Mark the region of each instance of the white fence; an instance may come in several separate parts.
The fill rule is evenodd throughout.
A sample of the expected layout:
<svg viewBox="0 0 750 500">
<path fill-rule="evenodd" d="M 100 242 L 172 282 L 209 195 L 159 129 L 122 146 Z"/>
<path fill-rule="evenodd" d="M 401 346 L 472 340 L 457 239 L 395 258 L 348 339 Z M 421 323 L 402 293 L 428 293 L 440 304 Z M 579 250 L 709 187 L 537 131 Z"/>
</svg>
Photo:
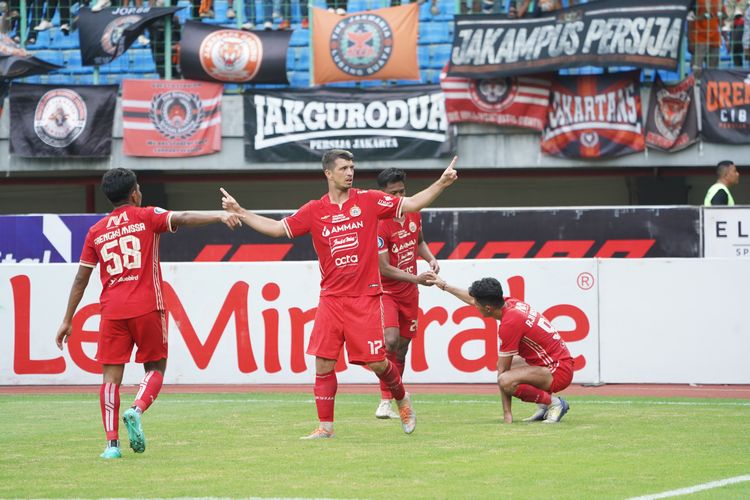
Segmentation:
<svg viewBox="0 0 750 500">
<path fill-rule="evenodd" d="M 703 259 L 577 259 L 523 260 L 443 260 L 441 274 L 451 283 L 467 286 L 474 280 L 489 275 L 502 281 L 507 294 L 524 299 L 546 315 L 561 332 L 576 360 L 575 382 L 640 383 L 750 383 L 750 369 L 746 361 L 750 346 L 750 333 L 744 309 L 750 276 L 750 261 Z M 166 383 L 312 383 L 314 359 L 304 354 L 318 297 L 318 267 L 316 262 L 177 264 L 163 264 L 169 313 L 170 349 Z M 74 335 L 63 353 L 53 343 L 77 266 L 69 264 L 28 265 L 12 264 L 0 266 L 0 384 L 95 384 L 101 380 L 94 358 L 97 337 L 99 280 L 96 270 L 74 321 Z M 428 383 L 465 382 L 493 382 L 497 348 L 496 325 L 450 295 L 435 288 L 421 288 L 423 340 L 413 342 L 405 381 Z M 374 382 L 374 377 L 364 369 L 353 365 L 338 374 L 342 383 Z M 138 383 L 142 369 L 132 364 L 126 371 L 125 383 Z"/>
</svg>

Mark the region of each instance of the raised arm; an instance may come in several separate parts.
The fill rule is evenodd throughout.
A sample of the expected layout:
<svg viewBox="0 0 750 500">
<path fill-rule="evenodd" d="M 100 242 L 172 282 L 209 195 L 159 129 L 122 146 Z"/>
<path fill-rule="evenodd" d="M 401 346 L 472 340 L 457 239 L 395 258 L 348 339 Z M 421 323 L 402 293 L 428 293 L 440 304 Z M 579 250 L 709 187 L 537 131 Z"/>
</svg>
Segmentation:
<svg viewBox="0 0 750 500">
<path fill-rule="evenodd" d="M 225 211 L 187 211 L 185 212 L 173 212 L 170 221 L 172 228 L 175 229 L 181 226 L 196 227 L 222 222 L 232 230 L 241 225 L 240 217 L 236 214 Z"/>
<path fill-rule="evenodd" d="M 429 284 L 435 285 L 436 287 L 453 295 L 464 302 L 470 305 L 476 305 L 474 298 L 469 295 L 468 290 L 449 285 L 447 282 L 437 275 L 433 273 L 433 277 L 427 280 Z"/>
<path fill-rule="evenodd" d="M 67 343 L 67 339 L 71 333 L 72 327 L 72 318 L 81 300 L 93 270 L 91 267 L 80 265 L 69 294 L 68 304 L 64 318 L 57 332 L 56 339 L 56 343 L 59 349 L 63 350 L 63 343 Z"/>
<path fill-rule="evenodd" d="M 440 178 L 427 188 L 409 197 L 405 197 L 402 203 L 402 212 L 417 212 L 431 205 L 444 190 L 449 186 L 454 183 L 458 176 L 454 167 L 459 157 L 455 156 L 449 166 L 443 173 Z"/>
<path fill-rule="evenodd" d="M 224 188 L 220 188 L 222 195 L 222 207 L 229 212 L 236 214 L 240 217 L 241 221 L 253 229 L 267 236 L 274 237 L 279 237 L 286 236 L 286 231 L 282 222 L 263 216 L 254 213 L 241 207 L 238 203 Z"/>
</svg>

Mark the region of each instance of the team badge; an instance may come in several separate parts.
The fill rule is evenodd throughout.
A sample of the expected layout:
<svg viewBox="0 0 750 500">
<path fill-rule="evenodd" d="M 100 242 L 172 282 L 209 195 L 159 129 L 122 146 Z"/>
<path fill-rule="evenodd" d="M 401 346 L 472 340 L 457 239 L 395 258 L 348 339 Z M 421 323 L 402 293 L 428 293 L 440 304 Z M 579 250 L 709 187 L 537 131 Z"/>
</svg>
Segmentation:
<svg viewBox="0 0 750 500">
<path fill-rule="evenodd" d="M 101 47 L 104 52 L 110 55 L 113 59 L 122 55 L 125 51 L 125 41 L 123 37 L 124 31 L 131 26 L 141 20 L 141 16 L 134 15 L 118 17 L 109 23 L 104 30 L 100 42 Z"/>
<path fill-rule="evenodd" d="M 412 233 L 416 232 L 417 228 L 415 222 L 411 221 L 409 224 L 409 231 Z"/>
<path fill-rule="evenodd" d="M 385 244 L 384 239 L 381 237 L 379 236 L 377 237 L 378 249 L 380 249 L 384 248 Z"/>
<path fill-rule="evenodd" d="M 596 147 L 599 143 L 599 136 L 597 132 L 593 131 L 588 131 L 581 134 L 581 144 L 586 147 L 591 148 Z"/>
<path fill-rule="evenodd" d="M 244 82 L 252 80 L 257 74 L 260 68 L 263 56 L 263 48 L 260 38 L 252 32 L 225 29 L 212 32 L 201 43 L 199 50 L 199 58 L 202 68 L 208 75 L 217 80 L 232 82 Z"/>
<path fill-rule="evenodd" d="M 361 77 L 373 75 L 382 69 L 389 60 L 393 50 L 393 33 L 391 27 L 385 19 L 372 13 L 362 13 L 349 16 L 338 22 L 333 29 L 330 40 L 331 56 L 338 69 L 350 75 Z"/>
<path fill-rule="evenodd" d="M 360 214 L 361 216 L 361 210 L 358 206 L 354 205 L 350 210 L 350 212 L 349 212 L 352 217 L 358 217 Z"/>
<path fill-rule="evenodd" d="M 205 113 L 199 95 L 180 91 L 173 91 L 155 95 L 152 99 L 149 116 L 155 128 L 163 135 L 171 139 L 179 138 L 184 139 L 189 138 L 197 132 L 205 117 Z"/>
<path fill-rule="evenodd" d="M 472 103 L 482 110 L 490 112 L 498 112 L 502 111 L 514 102 L 518 89 L 516 78 L 507 77 L 509 78 L 488 79 L 476 80 L 472 81 L 469 87 L 469 93 Z"/>
<path fill-rule="evenodd" d="M 691 104 L 691 97 L 689 92 L 685 90 L 673 93 L 666 89 L 659 90 L 656 97 L 657 105 L 654 115 L 654 123 L 659 133 L 665 138 L 670 141 L 675 141 L 680 134 Z"/>
<path fill-rule="evenodd" d="M 79 94 L 69 89 L 53 89 L 44 94 L 37 104 L 34 117 L 34 129 L 36 134 L 45 144 L 57 148 L 62 148 L 71 144 L 83 131 L 87 122 L 87 106 Z"/>
</svg>

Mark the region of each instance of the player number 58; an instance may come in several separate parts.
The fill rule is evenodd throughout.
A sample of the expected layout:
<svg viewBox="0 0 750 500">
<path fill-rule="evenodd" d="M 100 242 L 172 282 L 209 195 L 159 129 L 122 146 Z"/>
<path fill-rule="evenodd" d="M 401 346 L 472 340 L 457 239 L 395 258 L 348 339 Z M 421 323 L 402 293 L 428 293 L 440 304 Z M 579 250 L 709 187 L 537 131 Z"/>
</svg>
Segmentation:
<svg viewBox="0 0 750 500">
<path fill-rule="evenodd" d="M 127 235 L 115 240 L 107 243 L 102 247 L 101 252 L 103 260 L 109 264 L 106 269 L 110 276 L 120 275 L 124 269 L 136 269 L 141 267 L 141 263 L 140 240 L 132 235 Z M 120 253 L 115 252 L 117 247 L 119 247 Z"/>
</svg>

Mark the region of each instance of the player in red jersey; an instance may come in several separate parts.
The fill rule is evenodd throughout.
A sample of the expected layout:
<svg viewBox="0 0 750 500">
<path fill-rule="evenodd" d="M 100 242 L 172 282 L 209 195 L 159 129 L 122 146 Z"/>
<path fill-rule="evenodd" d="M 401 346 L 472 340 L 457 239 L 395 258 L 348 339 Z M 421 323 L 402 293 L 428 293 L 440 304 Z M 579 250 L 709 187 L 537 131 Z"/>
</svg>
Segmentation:
<svg viewBox="0 0 750 500">
<path fill-rule="evenodd" d="M 422 273 L 417 276 L 417 256 L 421 257 L 429 264 L 431 272 L 438 273 L 440 266 L 424 240 L 421 215 L 417 212 L 404 214 L 401 218 L 384 219 L 379 221 L 378 234 L 379 264 L 383 287 L 384 333 L 386 348 L 386 357 L 398 368 L 399 374 L 403 377 L 406 357 L 411 340 L 417 336 L 418 305 L 419 295 L 417 284 L 426 285 L 431 273 Z M 406 196 L 405 180 L 406 174 L 402 169 L 389 168 L 382 171 L 377 178 L 378 187 L 385 193 L 398 197 Z M 381 399 L 375 413 L 377 419 L 400 418 L 393 410 L 391 404 L 392 396 L 387 386 L 380 381 Z"/>
<path fill-rule="evenodd" d="M 315 356 L 316 376 L 314 390 L 319 427 L 303 440 L 334 437 L 334 403 L 337 390 L 337 380 L 334 368 L 342 347 L 346 343 L 349 363 L 367 365 L 390 390 L 397 402 L 403 430 L 408 434 L 415 430 L 416 420 L 409 395 L 405 390 L 397 368 L 386 358 L 383 333 L 382 289 L 378 267 L 377 234 L 377 220 L 401 216 L 402 212 L 413 212 L 429 206 L 457 177 L 454 159 L 438 180 L 426 189 L 411 197 L 395 197 L 379 191 L 353 189 L 354 163 L 352 154 L 344 150 L 330 150 L 323 155 L 322 163 L 329 191 L 318 200 L 309 201 L 294 214 L 280 221 L 261 216 L 243 208 L 223 189 L 222 207 L 241 216 L 242 221 L 260 233 L 273 237 L 297 237 L 310 232 L 321 270 L 320 299 L 307 353 Z"/>
<path fill-rule="evenodd" d="M 524 421 L 543 421 L 547 423 L 557 423 L 567 413 L 569 406 L 565 400 L 553 395 L 570 386 L 573 375 L 573 360 L 564 342 L 555 328 L 544 316 L 522 301 L 512 298 L 504 298 L 501 284 L 495 278 L 484 278 L 473 283 L 468 291 L 449 285 L 436 275 L 428 280 L 439 288 L 452 294 L 468 304 L 475 306 L 484 317 L 492 317 L 500 321 L 498 332 L 500 347 L 497 366 L 498 374 L 498 385 L 501 392 L 505 423 L 512 423 L 511 396 L 538 404 L 538 411 Z M 524 359 L 529 366 L 510 367 L 515 354 Z"/>
<path fill-rule="evenodd" d="M 101 188 L 115 209 L 89 229 L 81 255 L 79 268 L 70 292 L 66 313 L 56 336 L 56 342 L 61 351 L 72 330 L 72 318 L 81 300 L 94 268 L 99 264 L 102 289 L 100 297 L 101 315 L 96 359 L 102 364 L 103 382 L 100 391 L 100 404 L 107 442 L 102 458 L 120 458 L 118 419 L 120 400 L 119 391 L 125 365 L 130 359 L 134 344 L 138 347 L 135 360 L 144 364 L 145 374 L 133 404 L 123 415 L 132 449 L 138 453 L 144 452 L 146 445 L 141 423 L 141 415 L 155 400 L 161 388 L 167 360 L 167 332 L 162 290 L 162 281 L 159 257 L 159 235 L 165 231 L 175 232 L 179 226 L 197 226 L 221 222 L 232 228 L 241 224 L 236 215 L 225 212 L 172 212 L 156 207 L 141 207 L 142 196 L 135 174 L 128 169 L 116 168 L 104 173 Z"/>
</svg>

